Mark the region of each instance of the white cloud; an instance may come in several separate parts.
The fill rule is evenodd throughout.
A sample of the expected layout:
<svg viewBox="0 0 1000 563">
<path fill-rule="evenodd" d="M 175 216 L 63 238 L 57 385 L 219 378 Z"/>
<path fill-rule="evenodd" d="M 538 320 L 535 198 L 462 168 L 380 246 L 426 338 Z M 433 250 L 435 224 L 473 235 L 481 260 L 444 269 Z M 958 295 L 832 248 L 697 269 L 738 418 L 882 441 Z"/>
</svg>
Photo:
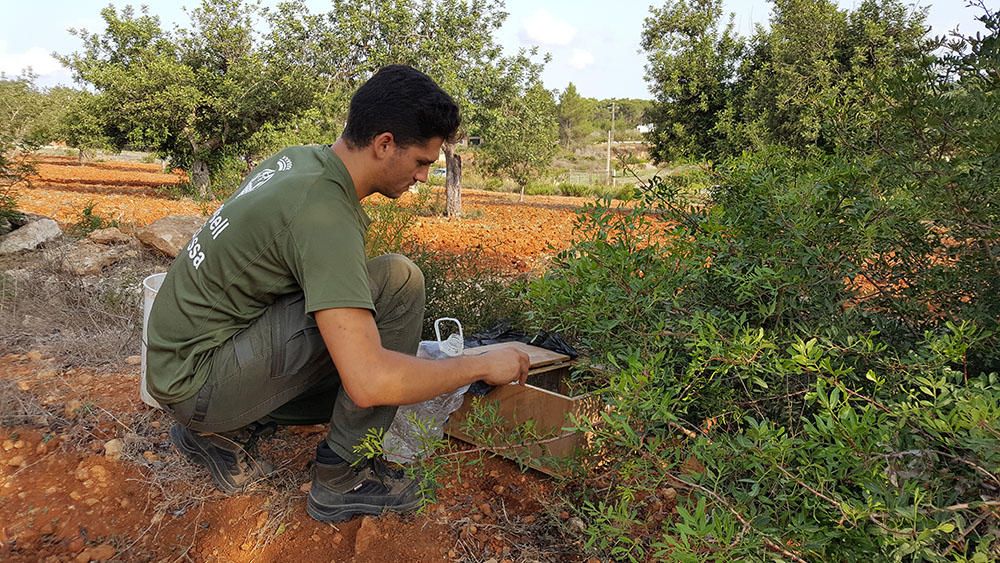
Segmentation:
<svg viewBox="0 0 1000 563">
<path fill-rule="evenodd" d="M 572 51 L 569 63 L 570 66 L 577 70 L 581 70 L 592 64 L 594 61 L 594 56 L 587 50 L 577 48 Z"/>
<path fill-rule="evenodd" d="M 8 52 L 6 42 L 0 42 L 0 71 L 10 76 L 17 76 L 29 67 L 40 77 L 60 73 L 63 69 L 62 65 L 45 49 L 38 47 L 34 47 L 22 52 Z"/>
<path fill-rule="evenodd" d="M 544 45 L 569 45 L 576 33 L 576 29 L 568 22 L 556 18 L 543 9 L 538 9 L 522 21 L 522 27 L 519 34 L 522 41 L 526 43 Z"/>
</svg>

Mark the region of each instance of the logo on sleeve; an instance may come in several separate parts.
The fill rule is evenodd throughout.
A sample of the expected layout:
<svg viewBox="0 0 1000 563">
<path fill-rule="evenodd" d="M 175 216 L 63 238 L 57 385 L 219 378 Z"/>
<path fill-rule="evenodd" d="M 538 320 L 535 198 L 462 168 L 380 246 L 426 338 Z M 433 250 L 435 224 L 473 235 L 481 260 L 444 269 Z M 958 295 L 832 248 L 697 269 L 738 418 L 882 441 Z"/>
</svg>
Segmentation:
<svg viewBox="0 0 1000 563">
<path fill-rule="evenodd" d="M 241 190 L 236 197 L 238 198 L 252 192 L 261 187 L 266 183 L 278 172 L 290 170 L 292 167 L 292 162 L 290 158 L 286 156 L 282 156 L 277 162 L 276 166 L 277 170 L 270 168 L 265 168 L 252 177 Z"/>
<path fill-rule="evenodd" d="M 230 225 L 230 220 L 222 214 L 225 204 L 219 207 L 202 228 L 197 235 L 192 238 L 187 247 L 187 256 L 196 271 L 206 258 L 206 252 L 208 245 L 208 236 L 214 242 Z M 278 172 L 286 171 L 292 169 L 292 160 L 286 156 L 282 156 L 276 163 L 276 169 L 266 168 L 260 171 L 250 179 L 237 195 L 235 199 L 252 192 L 265 184 Z"/>
</svg>

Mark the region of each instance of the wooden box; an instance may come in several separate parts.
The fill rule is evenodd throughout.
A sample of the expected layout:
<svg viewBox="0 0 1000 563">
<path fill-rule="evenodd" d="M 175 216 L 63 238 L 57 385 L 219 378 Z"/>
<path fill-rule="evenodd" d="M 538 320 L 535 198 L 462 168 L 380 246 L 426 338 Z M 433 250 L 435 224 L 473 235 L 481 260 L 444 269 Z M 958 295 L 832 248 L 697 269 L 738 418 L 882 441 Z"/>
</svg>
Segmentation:
<svg viewBox="0 0 1000 563">
<path fill-rule="evenodd" d="M 592 416 L 597 402 L 589 395 L 568 396 L 565 383 L 571 364 L 569 356 L 519 342 L 505 342 L 466 350 L 466 355 L 475 355 L 499 348 L 515 347 L 530 355 L 531 366 L 526 385 L 506 385 L 494 387 L 481 397 L 467 392 L 462 406 L 452 414 L 445 426 L 445 432 L 452 437 L 487 449 L 501 456 L 518 461 L 550 475 L 564 473 L 566 460 L 571 457 L 583 446 L 585 437 L 581 433 L 564 429 L 573 425 L 571 415 Z M 466 427 L 470 417 L 475 418 L 476 401 L 480 402 L 480 418 L 489 418 L 498 424 L 489 424 L 481 432 Z"/>
</svg>

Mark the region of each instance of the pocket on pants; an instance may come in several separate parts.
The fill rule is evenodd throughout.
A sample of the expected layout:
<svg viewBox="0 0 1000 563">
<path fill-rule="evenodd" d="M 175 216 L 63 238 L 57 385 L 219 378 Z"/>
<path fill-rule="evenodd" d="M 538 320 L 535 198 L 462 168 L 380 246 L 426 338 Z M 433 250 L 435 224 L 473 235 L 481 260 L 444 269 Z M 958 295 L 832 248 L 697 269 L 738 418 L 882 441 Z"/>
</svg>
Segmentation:
<svg viewBox="0 0 1000 563">
<path fill-rule="evenodd" d="M 233 351 L 237 364 L 241 370 L 248 370 L 257 368 L 263 363 L 269 363 L 272 347 L 269 335 L 262 335 L 260 330 L 252 327 L 237 333 L 233 338 Z"/>
<path fill-rule="evenodd" d="M 319 371 L 328 373 L 333 371 L 333 364 L 317 326 L 308 326 L 301 329 L 291 336 L 283 345 L 283 355 L 281 367 L 283 374 L 289 375 L 296 374 L 308 374 L 318 370 Z"/>
</svg>

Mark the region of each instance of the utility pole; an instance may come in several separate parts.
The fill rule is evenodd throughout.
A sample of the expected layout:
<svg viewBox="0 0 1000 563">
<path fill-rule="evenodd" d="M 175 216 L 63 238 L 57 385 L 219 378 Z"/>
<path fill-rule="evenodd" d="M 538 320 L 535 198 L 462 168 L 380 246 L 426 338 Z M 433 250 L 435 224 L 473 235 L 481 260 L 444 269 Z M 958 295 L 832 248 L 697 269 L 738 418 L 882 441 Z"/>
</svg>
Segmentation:
<svg viewBox="0 0 1000 563">
<path fill-rule="evenodd" d="M 615 119 L 615 101 L 612 99 L 611 108 L 612 112 L 611 127 L 608 132 L 607 154 L 606 165 L 606 170 L 607 176 L 612 185 L 614 184 L 614 177 L 611 164 L 611 157 Z"/>
</svg>

